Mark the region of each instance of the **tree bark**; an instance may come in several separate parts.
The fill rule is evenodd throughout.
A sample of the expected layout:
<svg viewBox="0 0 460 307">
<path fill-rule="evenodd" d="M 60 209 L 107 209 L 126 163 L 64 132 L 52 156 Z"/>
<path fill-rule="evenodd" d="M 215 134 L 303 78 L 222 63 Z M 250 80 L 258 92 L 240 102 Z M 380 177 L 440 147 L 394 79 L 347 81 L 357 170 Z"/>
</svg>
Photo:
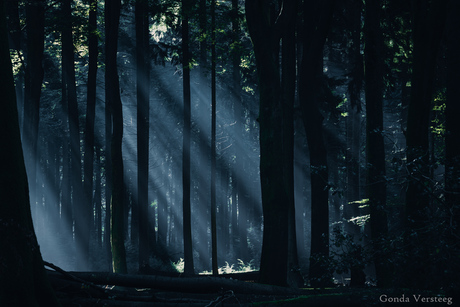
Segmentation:
<svg viewBox="0 0 460 307">
<path fill-rule="evenodd" d="M 120 0 L 108 1 L 105 6 L 106 28 L 106 88 L 109 89 L 106 93 L 107 94 L 106 101 L 111 110 L 113 123 L 113 130 L 111 140 L 111 163 L 112 175 L 111 228 L 110 226 L 111 236 L 112 258 L 113 271 L 117 273 L 127 273 L 126 254 L 124 243 L 124 195 L 125 191 L 124 182 L 124 171 L 122 153 L 123 123 L 122 106 L 120 94 L 117 65 L 117 53 L 118 31 L 121 4 Z"/>
<path fill-rule="evenodd" d="M 460 57 L 458 56 L 460 51 L 460 26 L 458 16 L 460 13 L 460 1 L 450 1 L 448 22 L 448 36 L 447 47 L 448 67 L 446 113 L 446 137 L 445 141 L 446 147 L 446 180 L 445 178 L 447 208 L 451 213 L 448 220 L 448 224 L 454 227 L 453 233 L 459 234 L 460 224 L 460 148 L 459 144 L 460 136 L 460 104 L 458 100 L 460 96 L 460 87 L 457 85 L 460 84 Z"/>
<path fill-rule="evenodd" d="M 444 28 L 446 0 L 434 1 L 428 10 L 428 1 L 418 1 L 414 8 L 414 28 L 413 32 L 414 48 L 414 54 L 410 101 L 409 106 L 406 136 L 407 150 L 407 166 L 410 175 L 406 195 L 406 213 L 409 219 L 416 223 L 410 226 L 414 229 L 422 225 L 421 214 L 429 205 L 428 190 L 425 188 L 431 184 L 426 180 L 430 177 L 429 166 L 429 132 L 430 110 L 433 91 L 437 56 Z"/>
<path fill-rule="evenodd" d="M 43 262 L 33 226 L 30 205 L 27 177 L 19 128 L 17 104 L 8 44 L 5 9 L 3 1 L 0 5 L 0 80 L 0 91 L 2 95 L 2 111 L 0 115 L 0 140 L 2 147 L 0 154 L 0 195 L 1 202 L 0 209 L 0 306 L 56 306 L 60 305 L 51 287 L 44 269 Z"/>
<path fill-rule="evenodd" d="M 96 97 L 97 77 L 98 48 L 97 25 L 97 0 L 91 0 L 90 4 L 89 21 L 88 47 L 89 51 L 88 75 L 87 88 L 87 104 L 85 128 L 85 144 L 84 167 L 84 192 L 85 198 L 81 205 L 81 211 L 83 211 L 83 221 L 91 220 L 93 205 L 93 186 L 95 134 L 94 130 L 95 120 Z M 86 267 L 89 267 L 89 254 L 90 228 L 85 226 L 82 230 L 82 240 L 85 244 L 84 256 L 86 261 Z"/>
<path fill-rule="evenodd" d="M 41 89 L 44 73 L 42 61 L 44 49 L 44 24 L 45 20 L 44 11 L 45 1 L 41 0 L 31 0 L 26 5 L 26 20 L 27 24 L 26 31 L 27 36 L 26 45 L 25 91 L 23 131 L 23 139 L 26 150 L 25 162 L 28 173 L 30 198 L 32 209 L 35 209 L 36 199 L 36 163 L 39 119 L 39 113 Z"/>
<path fill-rule="evenodd" d="M 104 285 L 109 284 L 125 287 L 151 288 L 159 290 L 177 291 L 187 293 L 208 293 L 219 292 L 228 290 L 232 290 L 237 293 L 254 294 L 294 294 L 298 292 L 290 288 L 247 282 L 243 282 L 235 279 L 208 276 L 186 277 L 174 277 L 151 275 L 139 275 L 93 272 L 89 273 L 83 272 L 71 272 L 72 276 L 85 280 L 94 284 Z M 54 276 L 57 274 L 51 274 Z"/>
<path fill-rule="evenodd" d="M 216 141 L 216 69 L 216 19 L 215 12 L 216 0 L 211 0 L 211 90 L 212 110 L 211 133 L 211 233 L 212 265 L 212 272 L 214 276 L 218 275 L 217 246 L 217 220 L 216 213 L 217 215 L 216 192 Z"/>
<path fill-rule="evenodd" d="M 323 49 L 331 21 L 334 4 L 333 0 L 326 1 L 308 1 L 304 3 L 304 19 L 305 35 L 303 43 L 303 52 L 300 70 L 299 89 L 299 95 L 303 121 L 306 133 L 310 157 L 311 181 L 311 245 L 310 268 L 310 283 L 314 286 L 323 286 L 331 283 L 331 277 L 327 267 L 327 259 L 329 255 L 329 236 L 328 183 L 327 152 L 323 135 L 323 117 L 319 108 L 320 102 L 319 93 L 322 86 L 322 61 Z"/>
<path fill-rule="evenodd" d="M 446 6 L 447 0 L 431 1 L 417 1 L 414 6 L 413 35 L 413 61 L 411 90 L 407 121 L 406 144 L 406 149 L 408 177 L 408 183 L 406 194 L 406 266 L 410 267 L 410 271 L 415 273 L 406 277 L 405 284 L 418 288 L 431 287 L 432 281 L 430 276 L 431 266 L 427 263 L 422 264 L 423 257 L 420 251 L 426 244 L 425 240 L 428 234 L 426 226 L 431 216 L 429 209 L 432 187 L 429 156 L 429 128 L 436 67 L 437 56 L 445 23 Z"/>
<path fill-rule="evenodd" d="M 182 55 L 183 77 L 183 97 L 184 101 L 183 134 L 182 176 L 183 194 L 183 225 L 184 247 L 184 270 L 186 274 L 194 274 L 193 253 L 192 241 L 191 218 L 191 200 L 190 165 L 190 148 L 191 122 L 191 101 L 190 78 L 190 65 L 189 42 L 189 18 L 191 7 L 190 0 L 182 0 Z"/>
<path fill-rule="evenodd" d="M 136 61 L 137 93 L 137 135 L 138 157 L 138 185 L 137 208 L 138 229 L 139 259 L 139 270 L 149 267 L 149 243 L 148 210 L 149 203 L 148 198 L 149 158 L 149 116 L 150 112 L 149 101 L 149 80 L 150 70 L 149 68 L 150 62 L 148 54 L 149 42 L 149 27 L 148 2 L 145 0 L 137 0 L 135 9 L 136 27 Z"/>
<path fill-rule="evenodd" d="M 366 3 L 365 18 L 365 69 L 366 122 L 367 154 L 367 182 L 370 211 L 370 223 L 374 252 L 374 262 L 376 271 L 377 283 L 379 287 L 387 287 L 391 285 L 391 274 L 388 255 L 383 254 L 384 248 L 384 241 L 388 232 L 388 228 L 386 202 L 385 154 L 383 130 L 383 86 L 384 56 L 382 52 L 384 48 L 383 43 L 383 36 L 380 27 L 380 11 L 381 5 L 380 1 L 370 1 Z"/>
<path fill-rule="evenodd" d="M 283 140 L 285 126 L 283 124 L 283 109 L 280 79 L 279 51 L 280 37 L 276 23 L 276 17 L 280 10 L 271 3 L 260 0 L 247 0 L 245 3 L 248 28 L 253 43 L 259 84 L 260 105 L 259 109 L 260 139 L 260 171 L 264 225 L 262 249 L 260 268 L 260 282 L 275 285 L 283 286 L 287 285 L 288 257 L 288 207 L 284 205 L 286 200 L 290 199 L 288 183 L 285 174 L 284 163 L 279 163 L 279 160 L 284 161 Z"/>
<path fill-rule="evenodd" d="M 299 266 L 297 245 L 296 222 L 296 215 L 294 195 L 294 107 L 296 83 L 296 18 L 298 7 L 298 1 L 287 1 L 284 5 L 284 11 L 282 29 L 282 57 L 281 68 L 282 76 L 281 80 L 282 92 L 283 114 L 283 121 L 285 125 L 283 140 L 284 156 L 285 180 L 289 189 L 287 202 L 289 207 L 288 212 L 288 283 L 290 286 L 297 287 L 303 286 L 303 279 L 300 273 Z"/>
</svg>

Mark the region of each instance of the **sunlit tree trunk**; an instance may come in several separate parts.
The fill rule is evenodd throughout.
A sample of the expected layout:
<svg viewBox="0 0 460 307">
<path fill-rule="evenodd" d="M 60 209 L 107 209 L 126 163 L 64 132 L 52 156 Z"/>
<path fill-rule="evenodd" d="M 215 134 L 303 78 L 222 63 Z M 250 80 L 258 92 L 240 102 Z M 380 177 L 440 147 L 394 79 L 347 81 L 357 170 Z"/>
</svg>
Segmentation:
<svg viewBox="0 0 460 307">
<path fill-rule="evenodd" d="M 328 32 L 333 12 L 334 0 L 314 0 L 304 2 L 304 26 L 305 33 L 299 83 L 299 95 L 303 121 L 306 133 L 308 146 L 310 154 L 311 184 L 311 234 L 310 281 L 313 286 L 323 286 L 331 283 L 331 277 L 327 267 L 327 258 L 329 254 L 329 224 L 328 195 L 329 191 L 328 184 L 327 151 L 323 134 L 323 117 L 319 108 L 319 90 L 322 86 L 323 52 L 324 45 Z"/>
<path fill-rule="evenodd" d="M 277 30 L 276 19 L 279 9 L 269 2 L 260 0 L 247 0 L 245 3 L 247 24 L 254 48 L 260 92 L 259 122 L 260 128 L 260 171 L 264 225 L 262 249 L 260 268 L 260 282 L 269 284 L 287 286 L 288 254 L 288 207 L 284 204 L 289 198 L 288 185 L 284 171 L 284 165 L 278 161 L 283 161 L 283 144 L 284 128 L 282 115 L 283 111 L 280 80 L 279 49 L 280 37 Z"/>
<path fill-rule="evenodd" d="M 88 46 L 89 52 L 88 74 L 87 91 L 87 103 L 85 129 L 85 144 L 84 167 L 84 193 L 85 197 L 81 206 L 83 221 L 88 221 L 92 219 L 93 199 L 93 184 L 94 162 L 94 156 L 95 134 L 94 130 L 96 102 L 97 70 L 98 48 L 97 25 L 97 0 L 91 0 L 90 4 L 89 21 Z M 89 226 L 82 229 L 82 240 L 85 248 L 83 254 L 87 261 L 89 261 L 89 252 L 90 230 Z"/>
<path fill-rule="evenodd" d="M 383 254 L 384 248 L 384 244 L 388 231 L 386 200 L 386 183 L 385 154 L 383 130 L 383 70 L 384 72 L 383 37 L 380 27 L 380 15 L 381 5 L 380 1 L 370 1 L 366 3 L 365 12 L 365 24 L 364 28 L 365 38 L 365 81 L 366 115 L 367 182 L 370 211 L 370 224 L 374 250 L 374 262 L 376 271 L 377 283 L 380 287 L 387 287 L 391 285 L 391 271 L 390 271 L 388 255 Z"/>
<path fill-rule="evenodd" d="M 190 0 L 182 0 L 182 55 L 183 77 L 183 97 L 184 101 L 183 136 L 182 176 L 183 194 L 183 224 L 184 246 L 184 270 L 186 274 L 194 274 L 193 254 L 191 224 L 191 194 L 190 171 L 190 151 L 191 119 L 191 101 L 190 78 L 190 66 L 189 43 L 189 18 L 191 7 Z"/>
<path fill-rule="evenodd" d="M 44 48 L 44 24 L 45 18 L 44 11 L 45 1 L 41 0 L 31 0 L 26 5 L 26 20 L 27 24 L 26 31 L 27 38 L 26 43 L 25 91 L 23 131 L 23 140 L 26 151 L 25 161 L 28 174 L 32 211 L 36 208 L 36 162 L 38 137 L 39 115 L 40 98 L 44 72 L 42 63 Z"/>
<path fill-rule="evenodd" d="M 0 242 L 0 306 L 59 306 L 59 303 L 49 282 L 45 270 L 33 226 L 30 205 L 27 177 L 19 128 L 17 104 L 8 44 L 6 20 L 3 0 L 0 5 L 0 93 L 2 93 L 2 111 L 0 115 L 0 142 L 2 146 L 0 153 Z"/>
<path fill-rule="evenodd" d="M 111 159 L 112 179 L 111 222 L 111 236 L 112 258 L 113 271 L 116 273 L 127 273 L 126 256 L 124 241 L 124 192 L 125 194 L 122 149 L 123 127 L 122 105 L 121 101 L 117 65 L 117 52 L 118 32 L 121 4 L 120 0 L 108 1 L 105 5 L 106 31 L 106 88 L 108 89 L 106 93 L 106 102 L 111 110 L 113 123 L 113 130 L 111 140 Z"/>
<path fill-rule="evenodd" d="M 139 250 L 139 271 L 149 267 L 149 238 L 148 215 L 148 205 L 149 207 L 148 194 L 149 164 L 149 115 L 150 111 L 149 104 L 149 79 L 150 71 L 149 67 L 150 63 L 148 55 L 149 41 L 149 35 L 148 2 L 145 0 L 137 0 L 135 8 L 136 30 L 136 66 L 137 88 L 137 135 L 138 157 L 138 189 L 137 204 L 138 210 L 132 211 L 137 213 L 138 222 Z"/>
</svg>

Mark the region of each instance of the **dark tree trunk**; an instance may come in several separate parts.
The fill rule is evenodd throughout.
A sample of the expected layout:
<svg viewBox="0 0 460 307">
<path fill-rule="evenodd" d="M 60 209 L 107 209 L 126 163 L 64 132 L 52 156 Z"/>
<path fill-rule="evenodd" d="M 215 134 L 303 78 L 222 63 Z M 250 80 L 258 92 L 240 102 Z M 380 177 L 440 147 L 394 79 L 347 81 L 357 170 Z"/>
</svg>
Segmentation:
<svg viewBox="0 0 460 307">
<path fill-rule="evenodd" d="M 19 10 L 19 1 L 5 1 L 5 7 L 7 19 L 7 24 L 9 32 L 9 43 L 10 49 L 14 49 L 15 52 L 18 56 L 23 50 L 23 33 L 21 29 Z M 19 119 L 19 123 L 20 127 L 23 127 L 24 94 L 23 88 L 24 84 L 24 67 L 25 66 L 21 65 L 20 70 L 15 76 L 15 84 L 17 101 L 18 107 Z"/>
<path fill-rule="evenodd" d="M 241 56 L 241 45 L 240 41 L 241 29 L 241 16 L 239 16 L 239 7 L 238 0 L 232 0 L 232 6 L 231 10 L 232 18 L 232 42 L 231 49 L 232 71 L 232 84 L 231 89 L 235 122 L 234 127 L 233 149 L 235 157 L 234 164 L 232 171 L 232 185 L 234 189 L 235 200 L 234 204 L 239 214 L 235 216 L 236 220 L 234 237 L 235 243 L 235 248 L 238 252 L 237 258 L 245 261 L 249 261 L 249 250 L 247 237 L 248 233 L 247 229 L 248 227 L 247 219 L 251 204 L 247 186 L 246 187 L 244 172 L 244 162 L 247 158 L 244 144 L 247 133 L 244 128 L 245 114 L 245 108 L 243 104 L 241 89 L 241 74 L 240 70 Z"/>
<path fill-rule="evenodd" d="M 412 72 L 411 93 L 408 111 L 406 139 L 407 153 L 408 186 L 406 192 L 406 218 L 407 234 L 406 239 L 407 261 L 406 266 L 414 273 L 406 276 L 405 285 L 420 287 L 431 287 L 430 273 L 431 269 L 429 263 L 424 263 L 420 250 L 426 244 L 425 239 L 427 238 L 426 225 L 431 216 L 429 209 L 432 185 L 430 177 L 429 150 L 429 128 L 436 67 L 437 56 L 444 28 L 447 0 L 437 1 L 417 1 L 414 6 L 413 37 L 413 65 Z"/>
<path fill-rule="evenodd" d="M 136 218 L 135 212 L 137 211 L 139 244 L 139 270 L 149 267 L 149 239 L 148 214 L 148 205 L 149 207 L 148 194 L 149 164 L 149 116 L 150 112 L 149 103 L 149 83 L 150 68 L 149 70 L 150 61 L 148 56 L 149 40 L 148 0 L 137 0 L 135 9 L 136 27 L 136 55 L 137 99 L 137 135 L 138 157 L 138 187 L 137 206 L 138 211 L 133 209 L 134 218 Z"/>
<path fill-rule="evenodd" d="M 446 113 L 446 180 L 445 178 L 447 208 L 451 213 L 448 223 L 454 227 L 453 233 L 458 234 L 460 229 L 460 147 L 459 143 L 460 137 L 460 105 L 459 101 L 460 93 L 460 39 L 460 26 L 458 17 L 460 13 L 460 2 L 451 0 L 449 8 L 448 38 L 447 45 L 448 67 Z"/>
<path fill-rule="evenodd" d="M 287 1 L 284 8 L 285 12 L 282 33 L 282 62 L 281 66 L 282 76 L 281 82 L 282 90 L 283 116 L 283 121 L 285 125 L 283 140 L 283 147 L 285 151 L 283 156 L 284 162 L 285 181 L 287 184 L 289 198 L 286 200 L 289 207 L 288 236 L 288 284 L 295 287 L 303 286 L 303 281 L 299 269 L 297 245 L 296 225 L 295 221 L 296 217 L 294 194 L 294 106 L 296 82 L 296 18 L 298 6 L 298 1 Z"/>
<path fill-rule="evenodd" d="M 85 144 L 84 167 L 84 192 L 85 198 L 81 206 L 83 221 L 87 221 L 91 220 L 93 207 L 93 187 L 95 134 L 94 129 L 95 121 L 97 74 L 98 48 L 97 25 L 97 0 L 91 0 L 90 4 L 89 21 L 88 47 L 89 51 L 88 77 L 87 86 L 87 104 L 85 128 Z M 85 242 L 85 249 L 83 255 L 86 261 L 89 261 L 89 251 L 90 231 L 90 227 L 83 227 L 82 232 L 82 242 Z M 89 263 L 86 263 L 88 268 Z"/>
<path fill-rule="evenodd" d="M 343 211 L 344 218 L 348 220 L 359 215 L 357 204 L 352 203 L 361 199 L 360 186 L 360 168 L 361 146 L 361 95 L 364 75 L 363 56 L 361 52 L 362 14 L 363 1 L 353 1 L 354 3 L 351 9 L 352 37 L 352 44 L 350 48 L 350 62 L 353 67 L 351 73 L 351 79 L 348 85 L 348 90 L 350 98 L 350 103 L 348 107 L 348 115 L 346 119 L 346 132 L 347 140 L 346 163 L 347 180 L 346 189 L 346 198 L 347 204 Z M 359 226 L 351 222 L 346 222 L 345 227 L 346 231 L 353 235 L 359 234 Z"/>
<path fill-rule="evenodd" d="M 418 1 L 414 9 L 414 28 L 413 32 L 414 50 L 413 71 L 412 75 L 411 94 L 408 112 L 408 117 L 406 137 L 407 145 L 407 159 L 409 174 L 409 181 L 406 196 L 406 207 L 408 219 L 415 221 L 414 227 L 420 226 L 422 211 L 427 209 L 429 202 L 428 191 L 425 187 L 430 186 L 429 179 L 429 126 L 431 102 L 432 99 L 437 56 L 444 27 L 444 19 L 446 0 L 433 1 L 432 7 L 428 9 L 428 1 Z"/>
<path fill-rule="evenodd" d="M 323 286 L 330 283 L 330 274 L 327 270 L 327 258 L 329 254 L 329 236 L 328 183 L 327 152 L 323 135 L 323 117 L 319 109 L 320 101 L 319 95 L 322 87 L 322 58 L 324 45 L 328 32 L 333 11 L 334 1 L 307 1 L 304 5 L 304 19 L 305 35 L 303 43 L 303 53 L 300 71 L 299 90 L 299 95 L 303 121 L 306 133 L 310 157 L 311 181 L 311 246 L 310 269 L 310 281 L 313 286 Z"/>
<path fill-rule="evenodd" d="M 287 286 L 288 256 L 288 208 L 284 203 L 289 199 L 289 190 L 284 171 L 284 164 L 278 161 L 283 161 L 283 136 L 285 135 L 283 121 L 283 109 L 280 79 L 279 50 L 280 37 L 275 25 L 277 9 L 274 5 L 266 1 L 256 0 L 249 0 L 245 2 L 247 23 L 253 44 L 255 53 L 260 94 L 259 120 L 260 128 L 260 171 L 264 224 L 262 251 L 260 267 L 260 282 L 269 284 Z"/>
<path fill-rule="evenodd" d="M 118 32 L 121 4 L 120 0 L 108 1 L 105 6 L 106 30 L 106 88 L 109 89 L 106 93 L 106 102 L 111 109 L 113 124 L 113 130 L 111 140 L 112 197 L 111 206 L 111 236 L 112 258 L 113 271 L 117 273 L 127 273 L 126 256 L 124 241 L 124 192 L 125 194 L 122 149 L 123 127 L 122 105 L 121 101 L 117 65 L 117 52 Z"/>
<path fill-rule="evenodd" d="M 32 210 L 34 210 L 36 203 L 36 163 L 39 119 L 39 111 L 41 90 L 44 73 L 42 61 L 44 49 L 44 24 L 45 20 L 44 11 L 45 1 L 41 0 L 33 0 L 26 3 L 26 20 L 27 24 L 26 31 L 27 36 L 26 45 L 25 91 L 23 131 L 23 140 L 26 151 L 25 161 L 28 174 L 29 184 L 29 190 Z"/>
<path fill-rule="evenodd" d="M 106 185 L 105 186 L 105 195 L 106 213 L 104 227 L 104 237 L 105 247 L 107 255 L 107 259 L 111 260 L 112 258 L 110 239 L 110 231 L 111 211 L 110 204 L 112 196 L 112 173 L 111 160 L 112 162 L 111 153 L 111 147 L 112 125 L 112 113 L 109 105 L 106 98 L 105 109 L 105 160 L 104 164 Z M 110 89 L 106 85 L 105 94 L 107 98 L 111 89 Z M 110 260 L 108 263 L 109 270 L 113 268 Z"/>
<path fill-rule="evenodd" d="M 217 221 L 216 215 L 217 211 L 216 196 L 216 145 L 216 32 L 216 19 L 215 12 L 216 0 L 211 0 L 211 72 L 211 82 L 212 110 L 211 133 L 211 237 L 212 259 L 212 272 L 214 276 L 218 275 L 217 248 Z"/>
<path fill-rule="evenodd" d="M 370 211 L 370 224 L 374 250 L 374 261 L 378 286 L 383 287 L 387 287 L 391 285 L 391 274 L 388 255 L 382 254 L 385 249 L 383 244 L 388 232 L 386 201 L 386 185 L 385 154 L 383 130 L 383 70 L 384 72 L 383 37 L 380 27 L 380 9 L 381 5 L 380 1 L 371 1 L 366 3 L 365 24 L 364 30 L 365 36 L 365 89 L 366 105 L 367 171 L 367 182 Z"/>
<path fill-rule="evenodd" d="M 31 213 L 27 177 L 19 128 L 17 104 L 8 44 L 6 21 L 3 1 L 0 6 L 0 76 L 0 91 L 2 95 L 2 111 L 0 115 L 0 140 L 2 147 L 0 154 L 0 195 L 1 202 L 0 209 L 0 257 L 1 261 L 0 272 L 0 306 L 59 306 L 59 303 L 49 283 L 43 264 L 33 225 Z M 34 10 L 41 11 L 36 6 Z M 40 49 L 40 45 L 35 47 Z"/>
<path fill-rule="evenodd" d="M 183 77 L 183 97 L 184 101 L 183 134 L 183 146 L 182 169 L 183 199 L 183 224 L 184 246 L 184 270 L 186 274 L 194 274 L 193 253 L 192 241 L 191 220 L 191 195 L 190 172 L 190 152 L 191 119 L 191 101 L 190 78 L 190 66 L 189 43 L 189 17 L 191 8 L 191 4 L 190 0 L 182 0 L 182 55 Z"/>
</svg>

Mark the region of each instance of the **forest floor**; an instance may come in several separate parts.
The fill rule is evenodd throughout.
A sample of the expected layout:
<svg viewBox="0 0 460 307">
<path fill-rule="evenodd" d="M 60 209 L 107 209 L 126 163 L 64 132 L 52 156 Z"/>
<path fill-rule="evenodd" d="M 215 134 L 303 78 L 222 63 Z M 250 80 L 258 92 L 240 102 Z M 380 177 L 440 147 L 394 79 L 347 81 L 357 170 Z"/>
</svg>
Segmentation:
<svg viewBox="0 0 460 307">
<path fill-rule="evenodd" d="M 199 275 L 186 277 L 181 275 L 163 274 L 148 275 L 118 274 L 102 272 L 66 272 L 54 266 L 52 270 L 47 271 L 57 295 L 63 306 L 129 306 L 208 306 L 333 306 L 399 306 L 402 302 L 404 306 L 411 305 L 446 306 L 455 305 L 451 298 L 439 294 L 395 289 L 381 289 L 373 287 L 360 288 L 340 287 L 320 289 L 306 288 L 295 289 L 265 285 L 256 283 L 251 280 L 251 274 L 230 276 L 231 274 L 218 277 Z"/>
</svg>

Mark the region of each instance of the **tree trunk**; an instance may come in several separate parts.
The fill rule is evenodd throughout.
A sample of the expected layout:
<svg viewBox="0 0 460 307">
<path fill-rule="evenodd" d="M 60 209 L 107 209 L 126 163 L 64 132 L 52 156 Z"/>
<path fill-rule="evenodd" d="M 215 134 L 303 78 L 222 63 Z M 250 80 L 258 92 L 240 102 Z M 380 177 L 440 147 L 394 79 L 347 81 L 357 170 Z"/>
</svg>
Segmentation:
<svg viewBox="0 0 460 307">
<path fill-rule="evenodd" d="M 420 250 L 426 244 L 425 239 L 427 238 L 426 223 L 431 217 L 429 209 L 432 185 L 430 177 L 429 152 L 429 129 L 437 56 L 441 41 L 442 33 L 444 29 L 446 8 L 446 0 L 432 1 L 430 8 L 428 1 L 418 1 L 414 7 L 414 19 L 413 42 L 414 46 L 411 91 L 408 113 L 406 139 L 407 168 L 409 175 L 406 193 L 406 224 L 407 230 L 406 243 L 406 267 L 410 268 L 410 272 L 417 272 L 407 277 L 406 284 L 417 287 L 431 287 L 432 281 L 430 275 L 431 269 L 429 264 L 423 261 Z"/>
<path fill-rule="evenodd" d="M 183 118 L 183 148 L 182 167 L 183 201 L 183 224 L 184 246 L 184 270 L 186 274 L 194 274 L 193 253 L 192 242 L 191 219 L 191 201 L 190 166 L 190 152 L 191 119 L 191 102 L 190 79 L 190 66 L 189 43 L 189 18 L 191 7 L 190 0 L 182 0 L 182 52 L 183 80 L 184 117 Z"/>
<path fill-rule="evenodd" d="M 117 65 L 117 52 L 118 30 L 121 2 L 120 0 L 108 1 L 105 6 L 106 30 L 106 88 L 109 89 L 106 93 L 107 94 L 106 101 L 111 110 L 113 123 L 113 130 L 111 140 L 111 158 L 112 180 L 111 219 L 111 236 L 112 258 L 113 271 L 117 273 L 127 273 L 126 259 L 126 255 L 124 243 L 124 192 L 125 194 L 122 149 L 123 127 L 122 105 L 120 95 Z"/>
<path fill-rule="evenodd" d="M 429 10 L 427 6 L 429 1 L 419 1 L 414 8 L 414 51 L 413 70 L 406 136 L 407 146 L 407 164 L 410 176 L 406 195 L 406 207 L 408 219 L 415 221 L 414 227 L 422 226 L 421 213 L 428 207 L 429 201 L 427 186 L 429 186 L 429 158 L 428 154 L 429 148 L 429 124 L 431 103 L 432 99 L 437 56 L 444 27 L 444 19 L 446 0 L 432 2 L 432 6 Z"/>
<path fill-rule="evenodd" d="M 27 24 L 26 31 L 27 38 L 26 45 L 25 91 L 24 114 L 23 139 L 26 150 L 25 162 L 29 180 L 29 189 L 32 211 L 36 206 L 36 162 L 38 137 L 39 115 L 40 100 L 41 90 L 44 73 L 42 61 L 44 49 L 44 23 L 45 19 L 44 12 L 45 1 L 41 0 L 33 0 L 26 3 L 26 20 Z"/>
<path fill-rule="evenodd" d="M 149 26 L 148 3 L 146 0 L 137 0 L 135 9 L 136 27 L 136 49 L 137 105 L 137 135 L 138 157 L 138 186 L 137 207 L 138 210 L 132 211 L 135 219 L 134 212 L 137 212 L 139 244 L 139 270 L 149 267 L 149 238 L 148 215 L 148 205 L 149 207 L 148 194 L 149 164 L 149 116 L 150 112 L 149 103 L 149 79 L 150 72 L 149 68 L 150 62 L 148 54 L 149 42 Z"/>
<path fill-rule="evenodd" d="M 212 272 L 214 276 L 218 275 L 217 248 L 217 225 L 216 216 L 217 212 L 216 195 L 216 129 L 216 32 L 216 20 L 215 12 L 216 0 L 211 0 L 211 82 L 212 110 L 211 133 L 211 237 L 212 259 Z"/>
<path fill-rule="evenodd" d="M 370 223 L 374 252 L 374 262 L 376 271 L 377 283 L 379 287 L 387 287 L 391 285 L 391 274 L 388 255 L 383 254 L 384 248 L 384 241 L 388 232 L 388 228 L 386 202 L 385 154 L 383 130 L 383 86 L 384 56 L 382 52 L 384 48 L 383 43 L 383 36 L 380 27 L 380 9 L 381 5 L 380 1 L 371 1 L 366 3 L 365 24 L 364 30 L 365 36 L 365 86 L 366 105 L 367 171 L 367 182 L 370 211 Z"/>
<path fill-rule="evenodd" d="M 0 210 L 0 306 L 56 306 L 60 305 L 51 287 L 44 269 L 43 262 L 33 226 L 31 213 L 27 178 L 19 128 L 17 104 L 8 44 L 5 9 L 3 1 L 0 6 L 0 75 L 0 91 L 2 95 L 2 111 L 0 115 L 0 141 L 2 145 L 0 152 L 0 197 L 1 201 Z M 36 6 L 34 10 L 41 11 Z"/>
<path fill-rule="evenodd" d="M 285 129 L 283 139 L 284 157 L 285 179 L 289 190 L 287 202 L 289 207 L 288 238 L 288 283 L 290 286 L 297 287 L 303 286 L 303 280 L 300 274 L 299 267 L 297 246 L 295 201 L 294 198 L 294 106 L 296 82 L 296 16 L 298 8 L 298 1 L 289 1 L 285 3 L 284 14 L 285 21 L 282 28 L 282 61 L 281 65 L 282 77 L 281 81 L 282 91 L 283 115 L 283 121 L 285 124 Z"/>
<path fill-rule="evenodd" d="M 83 221 L 87 221 L 91 220 L 93 207 L 93 186 L 95 138 L 94 126 L 95 122 L 96 95 L 97 79 L 98 46 L 97 27 L 97 0 L 91 0 L 90 4 L 88 45 L 89 53 L 88 75 L 87 90 L 87 104 L 85 128 L 85 144 L 84 167 L 84 192 L 85 198 L 81 205 Z M 86 242 L 83 256 L 85 258 L 87 268 L 89 265 L 89 255 L 90 227 L 83 227 L 82 232 L 82 242 Z"/>
<path fill-rule="evenodd" d="M 303 121 L 306 133 L 310 157 L 311 181 L 311 245 L 310 268 L 310 283 L 314 286 L 324 286 L 331 282 L 331 277 L 327 267 L 327 259 L 329 255 L 329 237 L 328 182 L 327 153 L 323 133 L 323 117 L 319 108 L 320 101 L 319 94 L 322 84 L 322 61 L 323 49 L 333 12 L 334 0 L 329 1 L 309 1 L 304 4 L 304 21 L 305 33 L 299 83 L 299 95 Z"/>
<path fill-rule="evenodd" d="M 259 120 L 260 128 L 260 171 L 264 225 L 261 261 L 260 266 L 260 282 L 269 284 L 287 286 L 288 256 L 288 208 L 284 205 L 286 200 L 290 199 L 288 183 L 284 171 L 284 164 L 278 161 L 284 161 L 283 140 L 285 126 L 283 124 L 283 108 L 281 92 L 279 58 L 279 51 L 280 37 L 276 30 L 275 22 L 278 9 L 267 1 L 255 0 L 245 1 L 247 22 L 255 53 L 260 94 Z"/>
<path fill-rule="evenodd" d="M 454 227 L 453 233 L 459 234 L 460 224 L 460 147 L 458 143 L 460 139 L 460 104 L 458 100 L 460 96 L 460 88 L 458 85 L 460 81 L 460 57 L 458 56 L 460 51 L 460 26 L 458 16 L 460 12 L 460 1 L 450 1 L 449 14 L 447 50 L 448 63 L 448 76 L 446 109 L 445 113 L 446 117 L 446 177 L 445 181 L 446 191 L 447 210 L 452 211 L 449 217 L 448 224 Z"/>
</svg>

